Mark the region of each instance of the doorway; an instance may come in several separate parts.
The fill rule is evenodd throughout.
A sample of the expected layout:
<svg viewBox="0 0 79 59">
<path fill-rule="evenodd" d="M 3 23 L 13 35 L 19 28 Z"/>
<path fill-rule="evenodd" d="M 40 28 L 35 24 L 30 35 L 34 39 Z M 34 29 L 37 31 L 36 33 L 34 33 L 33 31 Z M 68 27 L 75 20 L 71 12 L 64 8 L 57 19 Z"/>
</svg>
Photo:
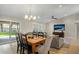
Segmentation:
<svg viewBox="0 0 79 59">
<path fill-rule="evenodd" d="M 16 39 L 16 32 L 20 31 L 19 30 L 19 23 L 15 22 L 4 21 L 0 21 L 0 44 L 11 42 L 15 41 Z"/>
</svg>

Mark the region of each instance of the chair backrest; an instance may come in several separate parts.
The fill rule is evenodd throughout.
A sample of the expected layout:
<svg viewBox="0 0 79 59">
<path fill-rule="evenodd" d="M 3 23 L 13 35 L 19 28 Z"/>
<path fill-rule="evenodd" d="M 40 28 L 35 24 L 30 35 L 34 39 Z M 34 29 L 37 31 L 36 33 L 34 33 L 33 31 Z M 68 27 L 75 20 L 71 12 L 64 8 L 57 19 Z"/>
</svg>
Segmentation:
<svg viewBox="0 0 79 59">
<path fill-rule="evenodd" d="M 46 32 L 42 32 L 44 33 L 44 37 L 48 38 L 47 37 L 47 33 Z"/>
<path fill-rule="evenodd" d="M 44 47 L 44 53 L 48 53 L 48 51 L 50 48 L 51 43 L 53 39 L 53 36 L 48 36 L 45 42 Z"/>
<path fill-rule="evenodd" d="M 57 36 L 54 36 L 50 46 L 50 48 L 57 48 L 55 47 L 59 46 L 59 36 L 55 35 Z"/>
<path fill-rule="evenodd" d="M 20 44 L 19 36 L 17 35 L 20 33 L 16 33 L 16 38 L 17 44 Z"/>
<path fill-rule="evenodd" d="M 38 32 L 38 36 L 44 37 L 44 32 Z"/>
<path fill-rule="evenodd" d="M 28 36 L 27 38 L 28 34 L 26 34 L 24 35 L 26 39 L 25 38 L 26 42 L 27 44 L 28 42 L 27 43 Z"/>
<path fill-rule="evenodd" d="M 18 34 L 20 43 L 23 43 L 22 37 L 22 33 L 20 33 Z"/>
<path fill-rule="evenodd" d="M 25 37 L 25 35 L 21 33 L 16 34 L 18 35 L 18 40 L 20 44 L 20 45 L 25 44 L 27 44 L 27 39 L 25 42 L 23 36 Z"/>
<path fill-rule="evenodd" d="M 34 32 L 32 33 L 34 36 L 38 36 L 38 32 Z"/>
</svg>

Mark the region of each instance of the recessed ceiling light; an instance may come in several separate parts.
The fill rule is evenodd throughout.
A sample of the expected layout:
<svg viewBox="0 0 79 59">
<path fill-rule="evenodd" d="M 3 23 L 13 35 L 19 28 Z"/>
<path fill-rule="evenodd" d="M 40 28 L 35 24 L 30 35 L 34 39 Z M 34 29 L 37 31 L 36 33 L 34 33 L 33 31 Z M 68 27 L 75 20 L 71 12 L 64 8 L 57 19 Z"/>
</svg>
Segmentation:
<svg viewBox="0 0 79 59">
<path fill-rule="evenodd" d="M 64 7 L 62 6 L 64 5 L 59 5 L 60 8 Z"/>
</svg>

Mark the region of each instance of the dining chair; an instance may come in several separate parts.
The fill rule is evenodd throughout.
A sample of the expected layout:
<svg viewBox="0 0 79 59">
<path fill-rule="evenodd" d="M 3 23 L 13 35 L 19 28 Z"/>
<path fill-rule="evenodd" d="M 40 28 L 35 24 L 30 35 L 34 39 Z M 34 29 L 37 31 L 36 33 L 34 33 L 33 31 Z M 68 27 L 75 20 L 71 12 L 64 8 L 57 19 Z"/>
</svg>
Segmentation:
<svg viewBox="0 0 79 59">
<path fill-rule="evenodd" d="M 23 38 L 23 44 L 24 42 L 23 47 L 23 54 L 26 49 L 28 54 L 32 53 L 32 46 L 28 44 L 27 39 L 27 35 L 29 34 L 24 34 L 26 35 L 23 35 L 26 39 Z"/>
<path fill-rule="evenodd" d="M 63 38 L 56 35 L 55 36 L 52 41 L 50 48 L 60 49 L 64 44 L 64 39 Z"/>
<path fill-rule="evenodd" d="M 33 32 L 32 35 L 34 36 L 38 36 L 38 32 Z"/>
<path fill-rule="evenodd" d="M 42 32 L 38 32 L 38 36 L 44 37 L 44 33 Z"/>
<path fill-rule="evenodd" d="M 17 33 L 16 35 L 17 47 L 17 54 L 19 50 L 21 54 L 22 52 L 21 41 L 20 34 L 22 33 Z"/>
<path fill-rule="evenodd" d="M 50 46 L 53 39 L 53 36 L 47 36 L 47 38 L 45 42 L 45 44 L 38 46 L 36 52 L 38 52 L 40 54 L 47 54 L 49 49 L 50 49 Z"/>
<path fill-rule="evenodd" d="M 20 44 L 19 43 L 20 49 L 20 53 L 23 53 L 24 55 L 24 52 L 26 49 L 28 54 L 29 52 L 30 48 L 31 50 L 30 45 L 27 44 L 27 40 L 23 40 L 26 39 L 24 37 L 26 36 L 21 33 L 18 33 L 19 42 Z M 18 48 L 17 49 L 18 51 Z"/>
<path fill-rule="evenodd" d="M 16 33 L 16 37 L 17 45 L 17 54 L 20 49 L 20 43 L 18 34 L 20 33 Z"/>
<path fill-rule="evenodd" d="M 26 38 L 29 39 L 33 39 L 33 35 L 29 35 L 27 34 Z"/>
</svg>

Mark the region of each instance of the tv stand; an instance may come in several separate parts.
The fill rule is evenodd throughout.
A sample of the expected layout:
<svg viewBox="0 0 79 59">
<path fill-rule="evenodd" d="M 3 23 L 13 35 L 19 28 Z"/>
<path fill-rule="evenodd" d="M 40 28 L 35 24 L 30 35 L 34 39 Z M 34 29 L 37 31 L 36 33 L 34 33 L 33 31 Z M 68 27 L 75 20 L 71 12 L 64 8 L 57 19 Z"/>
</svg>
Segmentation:
<svg viewBox="0 0 79 59">
<path fill-rule="evenodd" d="M 61 32 L 53 32 L 54 35 L 59 35 L 59 37 L 63 37 L 64 39 L 64 32 L 63 31 Z"/>
</svg>

